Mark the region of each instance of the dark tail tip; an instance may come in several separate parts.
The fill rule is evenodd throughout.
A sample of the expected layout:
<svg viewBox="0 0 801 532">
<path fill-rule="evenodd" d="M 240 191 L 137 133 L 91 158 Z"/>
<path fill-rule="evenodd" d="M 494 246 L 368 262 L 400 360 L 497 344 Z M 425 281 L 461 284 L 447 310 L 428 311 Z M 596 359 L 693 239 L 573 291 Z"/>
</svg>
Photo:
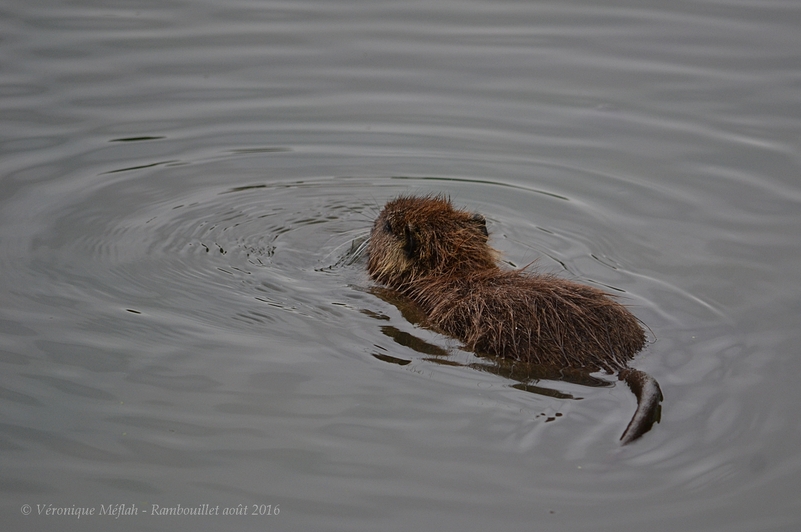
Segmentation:
<svg viewBox="0 0 801 532">
<path fill-rule="evenodd" d="M 661 403 L 663 396 L 657 381 L 647 374 L 641 371 L 627 368 L 619 373 L 620 380 L 624 380 L 635 395 L 638 403 L 635 413 L 620 439 L 622 445 L 626 445 L 636 440 L 649 431 L 655 423 L 661 420 Z"/>
</svg>

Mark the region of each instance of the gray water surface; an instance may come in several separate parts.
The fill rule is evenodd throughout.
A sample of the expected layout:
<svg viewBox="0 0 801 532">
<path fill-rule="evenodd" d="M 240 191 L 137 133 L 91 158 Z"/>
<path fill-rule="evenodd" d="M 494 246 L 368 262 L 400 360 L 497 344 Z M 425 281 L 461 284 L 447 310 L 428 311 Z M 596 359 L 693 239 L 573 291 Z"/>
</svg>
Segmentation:
<svg viewBox="0 0 801 532">
<path fill-rule="evenodd" d="M 801 3 L 775 1 L 617 2 L 352 1 L 10 2 L 0 8 L 0 509 L 6 530 L 506 530 L 795 531 L 801 526 L 800 358 L 801 270 Z M 417 326 L 372 288 L 360 248 L 383 202 L 399 194 L 439 193 L 486 216 L 492 242 L 509 266 L 545 271 L 603 288 L 617 295 L 649 328 L 649 345 L 632 364 L 657 378 L 665 394 L 662 419 L 641 441 L 621 449 L 617 441 L 636 404 L 626 386 L 605 375 L 606 387 L 547 380 L 522 384 L 490 371 L 455 341 Z M 221 515 L 158 515 L 154 508 L 179 508 Z"/>
</svg>

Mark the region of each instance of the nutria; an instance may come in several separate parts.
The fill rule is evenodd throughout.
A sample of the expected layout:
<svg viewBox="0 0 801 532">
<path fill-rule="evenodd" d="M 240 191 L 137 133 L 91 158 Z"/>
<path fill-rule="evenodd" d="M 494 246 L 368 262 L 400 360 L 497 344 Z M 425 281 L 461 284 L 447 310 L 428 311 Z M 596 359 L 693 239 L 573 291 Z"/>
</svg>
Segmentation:
<svg viewBox="0 0 801 532">
<path fill-rule="evenodd" d="M 523 270 L 505 270 L 498 267 L 499 253 L 488 244 L 489 236 L 484 216 L 454 208 L 449 199 L 441 196 L 401 196 L 387 203 L 373 224 L 368 245 L 368 272 L 374 280 L 414 301 L 424 312 L 427 326 L 460 340 L 466 348 L 479 354 L 506 358 L 537 365 L 613 373 L 626 382 L 637 397 L 638 408 L 620 439 L 624 445 L 642 436 L 660 418 L 662 394 L 657 382 L 645 373 L 628 367 L 627 362 L 645 346 L 646 336 L 640 322 L 621 304 L 601 290 L 551 275 L 530 273 Z"/>
</svg>

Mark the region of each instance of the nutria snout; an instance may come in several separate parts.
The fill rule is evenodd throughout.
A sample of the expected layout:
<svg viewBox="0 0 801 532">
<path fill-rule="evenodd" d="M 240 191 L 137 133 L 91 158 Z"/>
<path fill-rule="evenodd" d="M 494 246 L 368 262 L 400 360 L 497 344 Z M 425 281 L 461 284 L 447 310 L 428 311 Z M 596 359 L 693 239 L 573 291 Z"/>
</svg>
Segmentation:
<svg viewBox="0 0 801 532">
<path fill-rule="evenodd" d="M 628 367 L 628 362 L 645 346 L 646 336 L 640 323 L 628 309 L 601 290 L 551 275 L 535 274 L 520 270 L 503 270 L 498 265 L 499 253 L 488 244 L 489 236 L 484 216 L 453 207 L 449 199 L 439 196 L 401 196 L 387 203 L 373 224 L 368 247 L 368 272 L 374 280 L 409 297 L 424 311 L 429 326 L 463 342 L 467 348 L 481 354 L 513 359 L 528 363 L 614 373 L 627 383 L 637 397 L 639 407 L 621 439 L 625 445 L 649 430 L 660 417 L 662 394 L 657 382 L 645 373 Z"/>
</svg>

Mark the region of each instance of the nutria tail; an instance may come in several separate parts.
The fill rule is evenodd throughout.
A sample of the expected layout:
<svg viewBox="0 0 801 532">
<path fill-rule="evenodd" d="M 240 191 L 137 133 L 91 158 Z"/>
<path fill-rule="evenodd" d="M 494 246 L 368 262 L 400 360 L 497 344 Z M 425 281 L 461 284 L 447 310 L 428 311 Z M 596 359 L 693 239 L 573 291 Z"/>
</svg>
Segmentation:
<svg viewBox="0 0 801 532">
<path fill-rule="evenodd" d="M 637 399 L 637 408 L 634 415 L 621 437 L 621 444 L 625 445 L 634 441 L 650 430 L 655 422 L 659 422 L 661 418 L 661 403 L 663 396 L 659 385 L 655 379 L 642 371 L 626 368 L 619 373 L 619 380 L 625 380 Z"/>
</svg>

